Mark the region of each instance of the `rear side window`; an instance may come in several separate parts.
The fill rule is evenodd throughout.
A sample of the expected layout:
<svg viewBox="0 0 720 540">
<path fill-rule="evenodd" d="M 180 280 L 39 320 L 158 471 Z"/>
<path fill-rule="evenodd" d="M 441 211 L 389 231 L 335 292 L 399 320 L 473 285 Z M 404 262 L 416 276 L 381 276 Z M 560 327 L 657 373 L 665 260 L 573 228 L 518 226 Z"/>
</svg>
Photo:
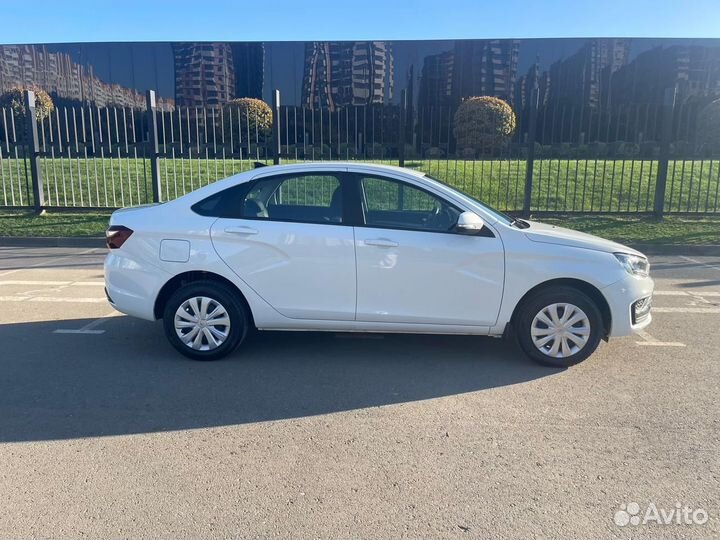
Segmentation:
<svg viewBox="0 0 720 540">
<path fill-rule="evenodd" d="M 340 224 L 343 220 L 343 201 L 341 183 L 338 175 L 312 173 L 263 178 L 255 183 L 243 199 L 241 212 L 242 218 L 313 223 L 331 223 Z"/>
<path fill-rule="evenodd" d="M 194 212 L 202 216 L 232 218 L 237 218 L 244 198 L 250 184 L 241 184 L 217 193 L 195 204 L 191 207 Z"/>
</svg>

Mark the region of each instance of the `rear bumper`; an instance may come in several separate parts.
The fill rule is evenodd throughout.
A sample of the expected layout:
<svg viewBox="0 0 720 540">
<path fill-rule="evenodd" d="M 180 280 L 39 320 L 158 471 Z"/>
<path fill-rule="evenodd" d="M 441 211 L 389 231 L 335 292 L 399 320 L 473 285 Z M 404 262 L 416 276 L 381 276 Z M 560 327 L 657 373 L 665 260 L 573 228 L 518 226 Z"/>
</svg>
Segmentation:
<svg viewBox="0 0 720 540">
<path fill-rule="evenodd" d="M 655 282 L 649 277 L 639 278 L 629 275 L 627 277 L 601 290 L 610 306 L 612 323 L 609 333 L 609 337 L 618 337 L 631 335 L 648 326 L 652 320 L 651 312 L 635 321 L 633 314 L 633 304 L 642 299 L 652 297 Z"/>
<path fill-rule="evenodd" d="M 105 284 L 106 293 L 109 303 L 120 312 L 147 320 L 155 320 L 154 305 L 158 294 L 163 285 L 171 278 L 170 274 L 158 268 L 132 256 L 121 250 L 111 250 L 106 257 L 104 264 Z"/>
</svg>

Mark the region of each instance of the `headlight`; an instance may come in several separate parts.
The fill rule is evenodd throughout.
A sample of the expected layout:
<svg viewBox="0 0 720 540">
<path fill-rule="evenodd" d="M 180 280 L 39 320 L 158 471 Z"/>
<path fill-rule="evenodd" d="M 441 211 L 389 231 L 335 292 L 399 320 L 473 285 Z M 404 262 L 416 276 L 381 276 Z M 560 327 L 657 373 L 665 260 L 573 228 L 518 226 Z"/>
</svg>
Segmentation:
<svg viewBox="0 0 720 540">
<path fill-rule="evenodd" d="M 614 253 L 615 256 L 628 273 L 641 277 L 647 277 L 649 274 L 650 265 L 648 259 L 644 257 L 625 253 Z"/>
</svg>

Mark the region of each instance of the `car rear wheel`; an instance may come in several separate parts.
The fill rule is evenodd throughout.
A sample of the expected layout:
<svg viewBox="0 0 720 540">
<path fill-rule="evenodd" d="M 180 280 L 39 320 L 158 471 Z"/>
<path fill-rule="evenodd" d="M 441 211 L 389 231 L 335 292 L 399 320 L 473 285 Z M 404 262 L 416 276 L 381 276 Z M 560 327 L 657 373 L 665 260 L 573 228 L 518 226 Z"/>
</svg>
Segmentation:
<svg viewBox="0 0 720 540">
<path fill-rule="evenodd" d="M 557 367 L 568 367 L 586 359 L 596 350 L 603 333 L 603 323 L 601 313 L 593 301 L 581 291 L 570 287 L 554 287 L 539 292 L 524 302 L 515 323 L 515 329 L 520 346 L 529 357 L 542 364 Z"/>
<path fill-rule="evenodd" d="M 165 306 L 163 320 L 166 336 L 175 349 L 184 355 L 196 360 L 213 360 L 221 358 L 232 352 L 247 336 L 249 319 L 244 305 L 238 298 L 237 293 L 226 286 L 215 282 L 204 281 L 191 283 L 180 288 L 171 296 Z"/>
</svg>

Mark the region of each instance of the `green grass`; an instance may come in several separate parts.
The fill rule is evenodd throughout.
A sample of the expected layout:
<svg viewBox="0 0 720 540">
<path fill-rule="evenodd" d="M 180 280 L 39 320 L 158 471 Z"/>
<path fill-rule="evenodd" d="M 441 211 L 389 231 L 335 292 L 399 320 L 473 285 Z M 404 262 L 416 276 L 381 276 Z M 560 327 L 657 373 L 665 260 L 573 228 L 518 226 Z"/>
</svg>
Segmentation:
<svg viewBox="0 0 720 540">
<path fill-rule="evenodd" d="M 40 216 L 28 211 L 0 211 L 0 236 L 27 237 L 104 237 L 105 230 L 108 225 L 110 212 L 84 213 L 47 212 Z"/>
<path fill-rule="evenodd" d="M 660 221 L 647 217 L 585 216 L 573 216 L 569 217 L 538 218 L 543 222 L 555 224 L 593 234 L 623 243 L 631 244 L 720 245 L 720 217 L 690 218 L 672 216 Z M 25 236 L 46 237 L 50 236 L 102 237 L 107 226 L 110 212 L 86 213 L 47 212 L 40 216 L 27 211 L 0 211 L 0 236 Z"/>
<path fill-rule="evenodd" d="M 562 218 L 556 217 L 538 217 L 539 221 L 577 230 L 626 244 L 651 244 L 655 245 L 666 244 L 689 245 L 720 245 L 720 216 L 697 218 L 670 216 L 659 221 L 650 217 L 585 216 L 571 216 Z"/>
<path fill-rule="evenodd" d="M 569 212 L 652 212 L 658 163 L 650 160 L 552 160 L 535 160 L 531 209 L 538 211 Z M 50 205 L 117 207 L 149 202 L 151 197 L 149 160 L 128 158 L 100 159 L 56 159 L 42 159 L 46 199 Z M 449 184 L 465 191 L 495 207 L 511 211 L 522 209 L 527 162 L 523 160 L 466 161 L 462 160 L 417 160 L 405 162 L 407 167 L 426 172 Z M 665 201 L 666 212 L 720 212 L 720 161 L 670 161 Z M 216 180 L 252 168 L 252 161 L 243 160 L 185 159 L 161 159 L 159 165 L 164 198 L 174 198 Z M 0 205 L 26 205 L 32 200 L 25 161 L 6 158 L 0 162 Z M 393 164 L 397 162 L 386 160 L 381 163 Z"/>
</svg>

